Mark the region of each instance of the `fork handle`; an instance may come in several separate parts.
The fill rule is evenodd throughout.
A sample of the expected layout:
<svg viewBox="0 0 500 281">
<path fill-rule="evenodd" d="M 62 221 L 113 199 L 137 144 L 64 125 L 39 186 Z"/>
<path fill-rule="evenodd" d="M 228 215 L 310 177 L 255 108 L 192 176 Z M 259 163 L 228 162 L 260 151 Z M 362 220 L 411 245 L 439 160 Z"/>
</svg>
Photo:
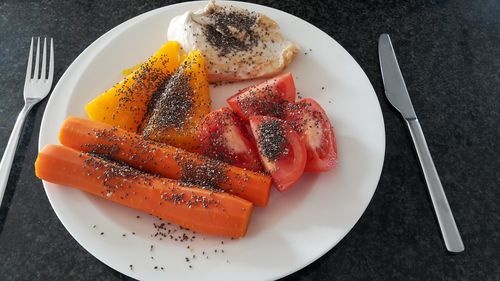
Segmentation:
<svg viewBox="0 0 500 281">
<path fill-rule="evenodd" d="M 418 119 L 409 119 L 411 120 L 406 120 L 412 136 L 428 188 L 431 199 L 447 250 L 451 252 L 461 252 L 465 249 L 450 207 L 444 191 L 438 174 L 434 164 Z"/>
<path fill-rule="evenodd" d="M 5 191 L 8 181 L 11 168 L 22 130 L 25 120 L 27 115 L 35 103 L 26 103 L 21 111 L 18 116 L 15 124 L 10 136 L 6 147 L 0 163 L 0 204 L 1 204 Z"/>
</svg>

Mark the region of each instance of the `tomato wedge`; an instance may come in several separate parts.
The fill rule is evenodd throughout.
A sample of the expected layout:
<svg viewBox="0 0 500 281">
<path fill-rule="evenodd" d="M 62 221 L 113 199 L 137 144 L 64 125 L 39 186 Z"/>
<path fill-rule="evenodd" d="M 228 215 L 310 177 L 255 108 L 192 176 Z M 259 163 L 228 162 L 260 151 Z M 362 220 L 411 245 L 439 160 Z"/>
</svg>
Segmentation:
<svg viewBox="0 0 500 281">
<path fill-rule="evenodd" d="M 336 140 L 332 126 L 323 108 L 314 100 L 310 98 L 306 98 L 289 107 L 286 119 L 290 122 L 291 126 L 300 134 L 307 151 L 307 162 L 304 170 L 311 172 L 323 172 L 328 171 L 336 166 L 337 160 Z"/>
<path fill-rule="evenodd" d="M 254 143 L 244 124 L 232 110 L 226 107 L 224 107 L 206 115 L 202 121 L 199 128 L 201 147 L 203 154 L 211 158 L 226 162 L 232 165 L 255 171 L 262 171 L 263 169 Z"/>
<path fill-rule="evenodd" d="M 264 167 L 271 175 L 276 186 L 279 191 L 284 191 L 291 187 L 300 177 L 303 174 L 307 158 L 306 153 L 306 149 L 301 139 L 300 135 L 290 128 L 286 121 L 277 118 L 265 116 L 251 116 L 249 119 L 251 129 L 256 141 L 261 161 Z"/>
<path fill-rule="evenodd" d="M 288 104 L 290 103 L 294 103 L 296 94 L 292 74 L 288 72 L 265 81 L 259 84 L 248 87 L 241 90 L 237 93 L 229 98 L 227 101 L 231 108 L 246 122 L 250 116 L 259 115 L 270 116 L 279 118 L 283 118 Z"/>
</svg>

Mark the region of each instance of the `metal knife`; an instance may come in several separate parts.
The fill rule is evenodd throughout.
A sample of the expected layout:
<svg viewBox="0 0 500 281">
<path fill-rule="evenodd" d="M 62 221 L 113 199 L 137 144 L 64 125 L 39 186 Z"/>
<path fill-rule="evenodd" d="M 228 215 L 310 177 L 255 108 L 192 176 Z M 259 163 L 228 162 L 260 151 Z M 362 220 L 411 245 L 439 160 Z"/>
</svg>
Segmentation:
<svg viewBox="0 0 500 281">
<path fill-rule="evenodd" d="M 432 202 L 447 250 L 451 252 L 461 252 L 465 249 L 463 243 L 437 172 L 430 153 L 422 130 L 416 115 L 398 64 L 397 60 L 390 38 L 388 34 L 381 34 L 379 38 L 378 47 L 380 64 L 385 92 L 387 98 L 392 105 L 401 113 L 409 128 L 424 175 Z"/>
</svg>

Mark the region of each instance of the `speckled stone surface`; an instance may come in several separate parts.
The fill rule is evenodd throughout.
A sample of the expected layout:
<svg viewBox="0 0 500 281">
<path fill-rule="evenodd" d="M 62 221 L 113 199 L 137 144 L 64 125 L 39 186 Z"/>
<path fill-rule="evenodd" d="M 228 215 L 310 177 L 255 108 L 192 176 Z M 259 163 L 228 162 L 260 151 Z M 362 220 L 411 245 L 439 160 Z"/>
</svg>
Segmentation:
<svg viewBox="0 0 500 281">
<path fill-rule="evenodd" d="M 500 90 L 500 2 L 495 0 L 485 1 L 306 1 L 288 1 L 268 0 L 257 3 L 280 9 L 309 21 L 336 39 L 358 62 L 368 75 L 378 95 L 386 124 L 387 145 L 386 159 L 378 188 L 367 210 L 351 232 L 332 250 L 315 262 L 283 280 L 500 280 Z M 46 101 L 32 110 L 23 132 L 5 197 L 0 210 L 0 280 L 129 280 L 125 276 L 104 265 L 78 245 L 55 216 L 39 181 L 34 176 L 33 164 L 36 157 L 40 123 Z M 22 93 L 29 38 L 33 35 L 55 36 L 57 49 L 55 76 L 56 82 L 79 53 L 102 34 L 118 24 L 139 14 L 168 4 L 173 1 L 76 1 L 1 1 L 0 9 L 0 151 L 5 147 L 17 114 L 22 107 Z M 377 38 L 383 31 L 391 34 L 407 85 L 466 247 L 465 252 L 454 256 L 445 251 L 426 188 L 407 130 L 397 112 L 391 108 L 384 96 L 377 56 Z"/>
</svg>

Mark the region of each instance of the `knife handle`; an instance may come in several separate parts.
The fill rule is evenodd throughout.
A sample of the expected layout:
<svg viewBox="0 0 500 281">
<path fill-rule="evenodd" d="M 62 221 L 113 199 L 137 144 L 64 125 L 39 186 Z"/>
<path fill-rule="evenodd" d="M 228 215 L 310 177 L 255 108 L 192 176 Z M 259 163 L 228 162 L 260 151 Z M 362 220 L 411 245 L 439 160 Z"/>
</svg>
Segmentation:
<svg viewBox="0 0 500 281">
<path fill-rule="evenodd" d="M 441 182 L 434 164 L 418 119 L 413 119 L 406 120 L 413 140 L 428 188 L 429 192 L 439 224 L 446 247 L 448 251 L 457 253 L 464 251 L 464 246 L 443 188 Z"/>
</svg>

